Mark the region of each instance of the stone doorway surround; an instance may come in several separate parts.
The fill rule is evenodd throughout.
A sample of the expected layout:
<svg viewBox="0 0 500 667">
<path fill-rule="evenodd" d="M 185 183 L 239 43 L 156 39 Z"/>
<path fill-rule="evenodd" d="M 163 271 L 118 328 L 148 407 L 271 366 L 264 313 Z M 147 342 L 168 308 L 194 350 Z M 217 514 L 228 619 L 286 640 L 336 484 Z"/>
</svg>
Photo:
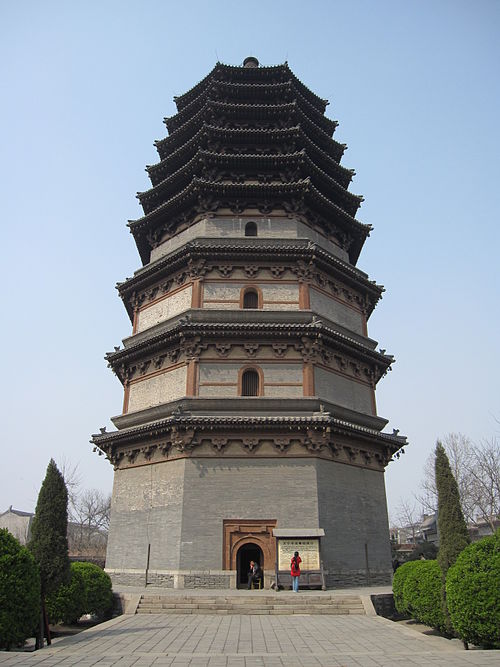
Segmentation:
<svg viewBox="0 0 500 667">
<path fill-rule="evenodd" d="M 223 519 L 223 569 L 237 571 L 237 554 L 239 549 L 246 544 L 256 544 L 262 551 L 264 563 L 264 572 L 271 574 L 274 572 L 274 568 L 276 555 L 276 541 L 272 533 L 277 524 L 277 520 L 273 519 Z"/>
</svg>

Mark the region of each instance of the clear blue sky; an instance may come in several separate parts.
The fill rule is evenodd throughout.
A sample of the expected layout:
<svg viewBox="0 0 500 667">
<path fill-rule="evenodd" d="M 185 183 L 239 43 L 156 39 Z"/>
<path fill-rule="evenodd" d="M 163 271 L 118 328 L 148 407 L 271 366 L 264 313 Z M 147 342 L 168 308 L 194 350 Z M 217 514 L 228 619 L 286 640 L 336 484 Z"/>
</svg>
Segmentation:
<svg viewBox="0 0 500 667">
<path fill-rule="evenodd" d="M 358 172 L 350 189 L 365 196 L 358 218 L 375 226 L 357 264 L 388 290 L 369 322 L 369 334 L 398 359 L 393 372 L 380 382 L 377 394 L 379 413 L 410 439 L 406 455 L 387 469 L 387 484 L 390 509 L 417 489 L 423 464 L 439 436 L 458 430 L 478 441 L 500 431 L 498 335 L 500 330 L 499 285 L 500 134 L 499 127 L 500 2 L 492 1 L 406 1 L 218 2 L 128 1 L 16 2 L 0 1 L 1 135 L 2 314 L 1 347 L 3 353 L 1 393 L 2 459 L 0 507 L 32 510 L 50 457 L 79 464 L 83 486 L 111 490 L 112 466 L 91 452 L 89 436 L 121 410 L 122 387 L 103 361 L 103 354 L 130 332 L 129 320 L 113 286 L 141 265 L 125 221 L 141 214 L 135 193 L 148 187 L 144 166 L 158 161 L 152 141 L 165 135 L 162 117 L 174 114 L 173 96 L 187 91 L 219 61 L 238 65 L 250 53 L 266 65 L 288 61 L 296 75 L 315 92 L 331 101 L 326 113 L 340 123 L 335 137 L 349 146 L 342 163 Z"/>
</svg>

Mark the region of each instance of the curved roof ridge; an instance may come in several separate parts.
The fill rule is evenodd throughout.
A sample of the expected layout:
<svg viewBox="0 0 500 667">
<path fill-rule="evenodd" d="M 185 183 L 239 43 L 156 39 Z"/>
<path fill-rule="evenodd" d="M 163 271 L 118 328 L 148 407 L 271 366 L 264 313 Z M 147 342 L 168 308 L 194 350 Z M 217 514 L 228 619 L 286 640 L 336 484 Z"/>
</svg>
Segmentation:
<svg viewBox="0 0 500 667">
<path fill-rule="evenodd" d="M 151 177 L 151 173 L 159 171 L 161 167 L 164 167 L 166 162 L 172 161 L 184 152 L 188 152 L 192 146 L 197 142 L 209 126 L 207 123 L 203 123 L 197 132 L 185 143 L 180 146 L 160 160 L 159 162 L 152 165 L 147 165 L 146 170 Z"/>
<path fill-rule="evenodd" d="M 372 225 L 361 222 L 347 212 L 330 199 L 324 195 L 311 183 L 309 187 L 311 194 L 319 198 L 323 202 L 327 205 L 334 207 L 342 216 L 348 219 L 350 223 L 358 227 L 358 229 L 368 232 L 373 229 Z"/>
<path fill-rule="evenodd" d="M 180 95 L 176 95 L 173 99 L 178 109 L 179 110 L 188 105 L 183 102 L 191 96 L 192 96 L 195 91 L 199 90 L 200 92 L 221 66 L 221 64 L 218 60 L 211 71 L 195 84 L 187 91 Z M 179 108 L 179 104 L 182 106 Z"/>
</svg>

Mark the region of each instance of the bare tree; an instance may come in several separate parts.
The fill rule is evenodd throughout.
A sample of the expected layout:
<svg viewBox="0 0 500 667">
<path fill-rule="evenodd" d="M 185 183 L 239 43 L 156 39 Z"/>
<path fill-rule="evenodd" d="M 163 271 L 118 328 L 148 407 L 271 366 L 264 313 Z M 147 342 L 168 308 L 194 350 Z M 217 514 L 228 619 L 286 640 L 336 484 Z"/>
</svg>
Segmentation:
<svg viewBox="0 0 500 667">
<path fill-rule="evenodd" d="M 470 472 L 471 482 L 471 490 L 476 512 L 476 518 L 486 522 L 494 533 L 496 526 L 495 520 L 500 519 L 500 447 L 496 438 L 484 441 L 473 449 L 473 466 Z"/>
<path fill-rule="evenodd" d="M 105 494 L 97 489 L 80 490 L 81 484 L 81 475 L 78 469 L 78 464 L 72 464 L 64 455 L 59 466 L 68 491 L 68 513 L 69 517 L 68 530 L 68 540 L 71 554 L 96 558 L 105 558 L 111 499 L 111 494 Z"/>
<path fill-rule="evenodd" d="M 78 464 L 73 464 L 63 455 L 58 465 L 60 471 L 63 477 L 68 493 L 68 512 L 71 519 L 73 509 L 77 501 L 81 479 L 81 475 L 78 469 Z"/>
<path fill-rule="evenodd" d="M 496 438 L 477 445 L 461 433 L 452 433 L 443 438 L 442 442 L 449 460 L 450 466 L 458 486 L 461 505 L 466 521 L 471 524 L 475 524 L 479 521 L 486 521 L 494 531 L 494 523 L 500 514 L 500 451 Z M 420 487 L 421 492 L 415 497 L 427 513 L 432 513 L 437 510 L 437 496 L 434 471 L 434 458 L 431 453 L 424 466 L 422 483 Z"/>
<path fill-rule="evenodd" d="M 396 509 L 396 521 L 395 526 L 398 530 L 398 541 L 401 542 L 401 538 L 404 537 L 404 541 L 416 544 L 417 534 L 421 521 L 421 515 L 417 508 L 416 502 L 412 504 L 405 500 L 401 499 Z"/>
<path fill-rule="evenodd" d="M 94 556 L 103 556 L 106 548 L 111 498 L 98 489 L 89 489 L 79 495 L 73 508 L 70 529 L 70 537 L 71 551 L 81 555 Z"/>
</svg>

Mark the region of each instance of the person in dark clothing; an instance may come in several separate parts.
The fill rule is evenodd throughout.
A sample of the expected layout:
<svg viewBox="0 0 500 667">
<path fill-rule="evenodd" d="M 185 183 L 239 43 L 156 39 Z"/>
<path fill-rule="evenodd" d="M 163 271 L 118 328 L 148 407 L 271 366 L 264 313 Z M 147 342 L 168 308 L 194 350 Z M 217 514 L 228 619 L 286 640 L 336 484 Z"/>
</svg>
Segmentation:
<svg viewBox="0 0 500 667">
<path fill-rule="evenodd" d="M 250 568 L 248 574 L 248 589 L 251 589 L 253 583 L 258 584 L 262 576 L 262 571 L 258 563 L 254 562 L 255 561 L 250 561 Z"/>
</svg>

